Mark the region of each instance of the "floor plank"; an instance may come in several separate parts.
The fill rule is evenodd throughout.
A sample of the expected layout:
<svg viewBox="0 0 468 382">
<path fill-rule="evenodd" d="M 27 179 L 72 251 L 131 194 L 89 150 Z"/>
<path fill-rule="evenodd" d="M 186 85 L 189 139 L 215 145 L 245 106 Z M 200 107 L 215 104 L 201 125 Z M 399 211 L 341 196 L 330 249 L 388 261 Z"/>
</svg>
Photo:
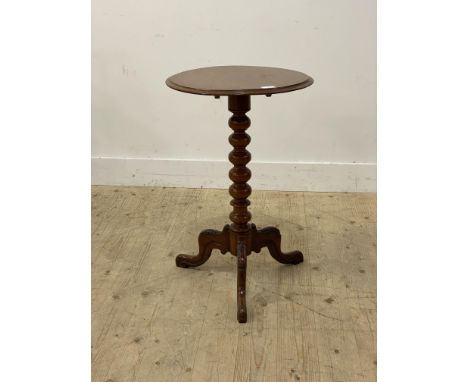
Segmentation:
<svg viewBox="0 0 468 382">
<path fill-rule="evenodd" d="M 233 256 L 215 251 L 208 262 L 196 269 L 183 269 L 175 267 L 174 258 L 179 253 L 196 254 L 198 232 L 206 228 L 220 229 L 227 223 L 230 210 L 228 193 L 222 190 L 138 187 L 113 187 L 93 186 L 92 191 L 92 373 L 94 382 L 161 381 L 342 381 L 376 381 L 376 195 L 369 193 L 322 193 L 255 191 L 250 198 L 253 220 L 259 228 L 272 224 L 281 229 L 283 250 L 301 249 L 306 260 L 298 266 L 285 266 L 274 261 L 265 249 L 248 257 L 247 293 L 248 323 L 241 325 L 236 322 L 236 262 Z"/>
</svg>

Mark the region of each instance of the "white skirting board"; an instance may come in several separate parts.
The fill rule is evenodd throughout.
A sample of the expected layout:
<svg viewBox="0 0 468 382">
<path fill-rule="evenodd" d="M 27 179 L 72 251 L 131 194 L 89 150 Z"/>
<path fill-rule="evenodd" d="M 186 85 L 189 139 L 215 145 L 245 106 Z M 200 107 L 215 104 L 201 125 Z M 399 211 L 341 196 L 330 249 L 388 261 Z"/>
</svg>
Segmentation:
<svg viewBox="0 0 468 382">
<path fill-rule="evenodd" d="M 199 188 L 227 188 L 232 183 L 228 177 L 228 172 L 232 165 L 229 161 L 210 161 L 178 159 L 94 157 L 92 161 L 92 185 L 149 186 Z M 278 162 L 250 162 L 248 166 L 252 172 L 252 178 L 249 182 L 253 189 L 295 191 L 338 192 L 376 192 L 376 163 L 338 163 Z"/>
</svg>

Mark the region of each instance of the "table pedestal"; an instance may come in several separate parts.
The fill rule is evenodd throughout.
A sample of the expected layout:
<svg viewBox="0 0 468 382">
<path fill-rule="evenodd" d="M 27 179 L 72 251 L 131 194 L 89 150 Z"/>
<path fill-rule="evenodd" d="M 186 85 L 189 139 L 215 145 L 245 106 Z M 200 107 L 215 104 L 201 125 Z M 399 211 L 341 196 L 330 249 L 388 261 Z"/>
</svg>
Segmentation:
<svg viewBox="0 0 468 382">
<path fill-rule="evenodd" d="M 197 256 L 180 255 L 176 256 L 176 266 L 185 268 L 199 266 L 206 262 L 209 258 L 213 249 L 218 249 L 224 254 L 229 251 L 232 255 L 237 256 L 237 300 L 238 310 L 237 317 L 239 322 L 244 324 L 247 320 L 246 297 L 246 278 L 247 256 L 254 252 L 258 253 L 263 247 L 267 247 L 272 257 L 279 262 L 285 264 L 297 264 L 303 261 L 303 255 L 299 250 L 286 253 L 281 252 L 281 238 L 280 231 L 274 227 L 268 227 L 258 230 L 254 224 L 250 223 L 251 215 L 247 208 L 251 202 L 247 199 L 251 192 L 251 188 L 247 183 L 251 176 L 251 172 L 246 166 L 252 157 L 246 147 L 250 142 L 250 137 L 245 131 L 250 125 L 250 119 L 246 114 L 250 109 L 250 95 L 229 95 L 228 100 L 228 108 L 233 114 L 229 120 L 229 125 L 234 132 L 230 135 L 229 140 L 234 149 L 229 153 L 229 160 L 234 166 L 229 172 L 229 177 L 233 182 L 229 189 L 229 193 L 233 198 L 231 202 L 234 210 L 229 214 L 232 224 L 224 226 L 222 231 L 210 229 L 203 230 L 198 236 L 199 252 Z"/>
</svg>

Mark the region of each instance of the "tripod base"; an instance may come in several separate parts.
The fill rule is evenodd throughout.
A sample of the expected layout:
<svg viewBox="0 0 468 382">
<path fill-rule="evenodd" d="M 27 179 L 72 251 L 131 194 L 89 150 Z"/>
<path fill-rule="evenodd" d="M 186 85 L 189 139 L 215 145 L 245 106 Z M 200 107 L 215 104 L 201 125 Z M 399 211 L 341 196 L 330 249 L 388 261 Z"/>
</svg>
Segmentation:
<svg viewBox="0 0 468 382">
<path fill-rule="evenodd" d="M 247 256 L 254 252 L 259 253 L 263 247 L 267 247 L 272 257 L 279 262 L 283 264 L 298 264 L 303 262 L 303 254 L 299 251 L 295 251 L 284 253 L 281 250 L 281 235 L 279 230 L 274 227 L 268 227 L 258 230 L 254 224 L 247 224 L 248 229 L 245 231 L 238 231 L 233 229 L 233 225 L 225 225 L 222 231 L 211 229 L 204 230 L 200 233 L 198 238 L 199 248 L 199 253 L 194 256 L 185 255 L 181 254 L 176 257 L 176 265 L 183 268 L 194 267 L 204 264 L 210 257 L 213 249 L 218 249 L 224 254 L 228 252 L 237 257 L 237 301 L 238 309 L 237 318 L 240 323 L 245 323 L 247 320 L 246 297 L 246 278 Z"/>
</svg>

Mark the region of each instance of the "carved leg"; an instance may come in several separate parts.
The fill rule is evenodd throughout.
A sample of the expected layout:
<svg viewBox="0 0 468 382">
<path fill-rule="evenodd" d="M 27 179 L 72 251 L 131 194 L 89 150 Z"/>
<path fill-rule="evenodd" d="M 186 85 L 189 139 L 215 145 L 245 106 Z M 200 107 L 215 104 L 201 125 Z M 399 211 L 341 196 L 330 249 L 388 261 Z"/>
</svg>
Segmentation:
<svg viewBox="0 0 468 382">
<path fill-rule="evenodd" d="M 238 310 L 237 314 L 238 322 L 241 323 L 247 323 L 246 293 L 246 279 L 247 257 L 247 250 L 246 245 L 244 241 L 238 241 L 237 246 L 237 265 L 238 269 L 237 282 L 237 306 Z"/>
<path fill-rule="evenodd" d="M 199 252 L 197 256 L 192 256 L 181 254 L 176 257 L 176 266 L 186 268 L 200 266 L 208 260 L 213 249 L 219 249 L 223 254 L 229 251 L 230 240 L 229 225 L 225 225 L 222 231 L 211 229 L 204 230 L 200 233 L 198 238 L 199 248 Z"/>
<path fill-rule="evenodd" d="M 262 247 L 267 247 L 272 257 L 279 262 L 283 264 L 298 264 L 303 262 L 303 254 L 299 251 L 295 251 L 284 253 L 281 250 L 281 236 L 280 232 L 277 228 L 273 227 L 266 227 L 257 231 L 255 225 L 252 225 L 252 250 L 258 253 Z"/>
</svg>

